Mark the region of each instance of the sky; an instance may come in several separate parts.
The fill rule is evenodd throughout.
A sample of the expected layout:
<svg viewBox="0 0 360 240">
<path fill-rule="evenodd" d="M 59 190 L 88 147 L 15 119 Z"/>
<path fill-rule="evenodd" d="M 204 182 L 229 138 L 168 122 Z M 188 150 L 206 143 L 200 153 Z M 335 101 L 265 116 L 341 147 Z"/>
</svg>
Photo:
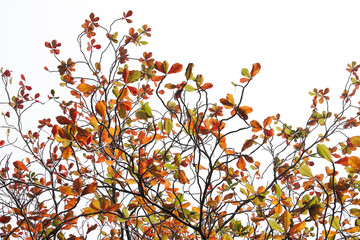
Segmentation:
<svg viewBox="0 0 360 240">
<path fill-rule="evenodd" d="M 230 82 L 239 82 L 242 68 L 250 68 L 253 63 L 259 62 L 263 68 L 247 90 L 244 103 L 254 109 L 253 115 L 261 119 L 280 112 L 285 120 L 296 125 L 303 125 L 310 113 L 311 98 L 308 93 L 314 88 L 322 88 L 331 87 L 330 96 L 337 102 L 347 78 L 346 64 L 360 59 L 360 34 L 358 28 L 358 13 L 360 2 L 355 0 L 341 1 L 325 0 L 310 1 L 270 0 L 204 1 L 186 0 L 178 1 L 162 0 L 158 1 L 116 0 L 95 1 L 91 0 L 75 1 L 64 0 L 60 1 L 40 0 L 15 0 L 2 2 L 2 11 L 0 15 L 1 32 L 0 47 L 0 66 L 13 71 L 13 76 L 25 75 L 28 82 L 36 88 L 41 88 L 40 92 L 48 93 L 51 88 L 58 89 L 58 77 L 43 70 L 44 66 L 55 67 L 57 64 L 43 43 L 55 39 L 62 43 L 61 53 L 64 60 L 77 54 L 76 36 L 82 31 L 81 25 L 91 12 L 100 17 L 100 24 L 107 26 L 115 19 L 122 16 L 122 13 L 132 9 L 134 13 L 131 19 L 135 22 L 131 25 L 125 23 L 118 33 L 126 33 L 131 26 L 136 29 L 144 24 L 148 24 L 152 29 L 152 37 L 148 39 L 149 44 L 141 50 L 151 52 L 156 60 L 167 60 L 170 64 L 179 62 L 186 66 L 190 62 L 195 64 L 194 73 L 203 75 L 206 82 L 212 82 L 215 86 L 211 93 L 216 98 L 225 97 L 227 93 L 233 93 L 234 89 Z"/>
</svg>

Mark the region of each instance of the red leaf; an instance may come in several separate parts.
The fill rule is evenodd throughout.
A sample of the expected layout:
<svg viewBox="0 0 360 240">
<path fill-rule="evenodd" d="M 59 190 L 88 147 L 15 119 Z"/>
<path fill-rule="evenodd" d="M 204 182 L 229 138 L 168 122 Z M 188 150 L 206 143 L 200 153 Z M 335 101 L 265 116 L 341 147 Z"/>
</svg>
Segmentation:
<svg viewBox="0 0 360 240">
<path fill-rule="evenodd" d="M 21 74 L 21 79 L 25 81 L 25 78 L 23 74 Z"/>
<path fill-rule="evenodd" d="M 24 163 L 20 161 L 15 161 L 13 164 L 15 167 L 16 168 L 20 170 L 28 171 L 28 170 Z"/>
<path fill-rule="evenodd" d="M 182 64 L 178 63 L 174 63 L 176 64 L 173 64 L 168 73 L 169 74 L 176 73 L 180 72 L 183 68 Z"/>
<path fill-rule="evenodd" d="M 1 216 L 0 219 L 0 223 L 6 224 L 6 223 L 10 222 L 11 218 L 10 216 Z"/>
<path fill-rule="evenodd" d="M 3 140 L 0 141 L 0 146 L 3 146 L 5 143 L 5 141 Z"/>
<path fill-rule="evenodd" d="M 126 17 L 128 17 L 132 16 L 133 12 L 130 10 L 126 13 Z"/>
</svg>

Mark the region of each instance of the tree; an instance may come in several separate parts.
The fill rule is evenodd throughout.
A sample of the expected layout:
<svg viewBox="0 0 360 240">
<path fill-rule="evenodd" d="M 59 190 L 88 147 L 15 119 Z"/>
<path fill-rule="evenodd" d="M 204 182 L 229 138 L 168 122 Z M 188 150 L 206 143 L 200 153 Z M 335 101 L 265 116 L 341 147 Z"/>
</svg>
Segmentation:
<svg viewBox="0 0 360 240">
<path fill-rule="evenodd" d="M 357 73 L 360 66 L 354 62 L 348 65 L 349 76 L 341 100 L 341 109 L 336 113 L 330 113 L 329 89 L 314 89 L 310 116 L 303 127 L 294 127 L 282 121 L 279 114 L 258 121 L 250 118 L 253 107 L 242 105 L 246 90 L 262 68 L 259 63 L 253 64 L 251 70 L 243 68 L 240 83 L 232 83 L 238 91 L 237 95 L 228 94 L 214 103 L 208 92 L 214 85 L 205 81 L 201 74 L 194 74 L 194 64 L 189 63 L 184 71 L 181 64 L 154 60 L 151 53 L 144 52 L 141 57 L 129 56 L 128 49 L 146 44 L 143 38 L 151 36 L 151 29 L 146 24 L 136 31 L 132 28 L 122 37 L 112 29 L 120 22 L 131 23 L 132 11 L 128 11 L 106 28 L 99 24 L 99 18 L 92 13 L 82 26 L 84 30 L 77 38 L 82 59 L 74 61 L 70 58 L 61 61 L 60 53 L 61 44 L 55 40 L 44 43 L 59 64 L 56 70 L 44 69 L 59 74 L 62 87 L 68 91 L 68 97 L 63 94 L 64 101 L 52 89 L 47 100 L 41 100 L 39 94 L 32 94 L 32 89 L 21 74 L 18 88 L 11 85 L 13 79 L 11 70 L 0 70 L 6 99 L 0 104 L 11 109 L 3 112 L 3 128 L 7 135 L 0 142 L 2 154 L 1 171 L 1 235 L 3 239 L 158 239 L 337 239 L 357 239 L 360 235 L 359 183 L 360 159 L 355 153 L 360 144 L 360 136 L 354 135 L 354 130 L 359 124 L 359 106 L 355 99 L 360 83 Z M 24 129 L 26 113 L 31 113 L 35 105 L 43 105 L 56 102 L 62 111 L 54 118 L 39 119 L 37 128 Z M 22 160 L 14 159 L 8 151 L 22 151 Z M 185 79 L 178 81 L 180 72 L 185 72 Z"/>
</svg>

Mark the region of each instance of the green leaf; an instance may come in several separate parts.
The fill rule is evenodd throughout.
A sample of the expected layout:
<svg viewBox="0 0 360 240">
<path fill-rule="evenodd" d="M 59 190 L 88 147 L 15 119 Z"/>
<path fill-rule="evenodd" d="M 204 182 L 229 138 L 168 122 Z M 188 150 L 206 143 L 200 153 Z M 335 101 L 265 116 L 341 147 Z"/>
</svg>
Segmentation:
<svg viewBox="0 0 360 240">
<path fill-rule="evenodd" d="M 192 74 L 192 69 L 194 66 L 194 64 L 193 63 L 189 63 L 186 70 L 185 75 L 186 79 L 189 80 L 191 78 Z"/>
<path fill-rule="evenodd" d="M 167 163 L 163 165 L 164 167 L 171 171 L 173 171 L 177 169 L 178 169 L 178 168 L 168 163 Z"/>
<path fill-rule="evenodd" d="M 275 230 L 280 232 L 285 233 L 285 232 L 279 224 L 272 220 L 270 220 L 268 221 L 271 228 Z"/>
<path fill-rule="evenodd" d="M 247 183 L 246 185 L 246 189 L 250 192 L 254 194 L 255 194 L 255 192 L 254 188 L 251 184 Z"/>
<path fill-rule="evenodd" d="M 136 111 L 135 115 L 138 119 L 147 120 L 148 116 L 146 112 L 143 110 L 140 110 Z"/>
<path fill-rule="evenodd" d="M 150 117 L 154 116 L 152 114 L 152 110 L 149 106 L 149 105 L 148 101 L 143 107 L 143 109 L 149 117 Z"/>
<path fill-rule="evenodd" d="M 314 178 L 313 174 L 312 174 L 311 170 L 308 165 L 304 164 L 300 166 L 299 171 L 300 174 L 307 177 Z"/>
<path fill-rule="evenodd" d="M 249 71 L 247 68 L 243 68 L 241 71 L 241 74 L 246 77 L 249 78 L 251 78 Z"/>
<path fill-rule="evenodd" d="M 122 212 L 124 216 L 124 217 L 128 218 L 129 216 L 128 210 L 124 207 L 122 208 Z"/>
<path fill-rule="evenodd" d="M 318 144 L 317 147 L 317 153 L 323 158 L 331 162 L 332 162 L 332 158 L 330 150 L 323 144 Z"/>
<path fill-rule="evenodd" d="M 167 118 L 165 121 L 165 130 L 168 136 L 169 134 L 170 136 L 171 130 L 172 132 L 173 125 L 172 120 Z"/>
<path fill-rule="evenodd" d="M 338 218 L 336 217 L 330 216 L 329 219 L 329 223 L 331 223 L 331 226 L 337 230 L 339 231 L 341 230 L 340 227 L 340 223 Z"/>
<path fill-rule="evenodd" d="M 277 197 L 280 198 L 281 198 L 282 194 L 282 192 L 280 187 L 277 183 L 275 186 L 275 192 Z"/>
<path fill-rule="evenodd" d="M 135 70 L 131 72 L 130 73 L 128 77 L 127 82 L 127 83 L 131 83 L 135 82 L 139 80 L 141 76 L 142 75 L 140 71 Z"/>
<path fill-rule="evenodd" d="M 197 89 L 195 88 L 194 87 L 190 85 L 187 85 L 184 87 L 186 91 L 191 92 L 195 91 Z"/>
</svg>

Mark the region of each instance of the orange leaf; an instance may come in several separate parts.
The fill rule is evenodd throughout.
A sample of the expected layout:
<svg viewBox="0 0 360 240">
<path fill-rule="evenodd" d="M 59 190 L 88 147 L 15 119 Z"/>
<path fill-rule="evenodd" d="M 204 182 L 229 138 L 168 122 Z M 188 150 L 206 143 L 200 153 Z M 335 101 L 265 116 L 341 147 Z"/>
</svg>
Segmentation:
<svg viewBox="0 0 360 240">
<path fill-rule="evenodd" d="M 247 120 L 248 118 L 248 114 L 252 112 L 254 110 L 250 107 L 246 106 L 243 106 L 238 108 L 238 113 L 243 119 Z"/>
<path fill-rule="evenodd" d="M 129 70 L 128 69 L 124 69 L 122 73 L 123 79 L 126 84 L 127 82 L 127 81 L 129 74 Z"/>
<path fill-rule="evenodd" d="M 303 222 L 296 224 L 289 230 L 289 234 L 292 234 L 290 235 L 298 233 L 307 226 L 306 225 L 306 224 L 303 220 Z"/>
<path fill-rule="evenodd" d="M 246 163 L 243 158 L 244 157 L 240 157 L 238 160 L 237 165 L 237 167 L 243 171 L 247 171 L 246 167 Z"/>
<path fill-rule="evenodd" d="M 360 147 L 360 136 L 355 136 L 350 138 L 350 142 L 352 143 L 354 147 Z"/>
<path fill-rule="evenodd" d="M 104 119 L 106 118 L 106 105 L 105 101 L 100 101 L 96 103 L 95 108 L 96 112 Z"/>
<path fill-rule="evenodd" d="M 350 166 L 356 169 L 360 170 L 360 158 L 355 156 L 352 156 L 348 158 L 348 162 Z"/>
<path fill-rule="evenodd" d="M 81 196 L 88 194 L 94 193 L 96 191 L 97 187 L 97 182 L 94 182 L 92 183 L 86 187 L 84 189 L 82 192 Z"/>
<path fill-rule="evenodd" d="M 164 65 L 160 62 L 156 62 L 155 65 L 155 69 L 163 73 L 165 73 L 164 69 L 163 71 L 163 66 L 161 65 Z"/>
<path fill-rule="evenodd" d="M 65 147 L 62 153 L 62 158 L 67 159 L 69 159 L 72 153 L 72 150 L 69 144 L 67 147 Z"/>
<path fill-rule="evenodd" d="M 77 195 L 73 190 L 71 187 L 65 186 L 60 186 L 59 189 L 60 193 L 61 193 L 68 196 L 75 196 Z"/>
<path fill-rule="evenodd" d="M 254 142 L 253 140 L 249 140 L 244 143 L 241 151 L 243 151 L 252 146 Z"/>
<path fill-rule="evenodd" d="M 21 170 L 28 171 L 28 170 L 24 163 L 20 161 L 15 161 L 13 164 L 15 167 L 16 168 L 19 170 Z"/>
<path fill-rule="evenodd" d="M 258 121 L 254 120 L 253 119 L 250 123 L 253 128 L 252 132 L 253 130 L 253 132 L 257 132 L 262 130 L 262 126 L 260 125 Z"/>
<path fill-rule="evenodd" d="M 272 119 L 273 118 L 269 117 L 265 119 L 263 123 L 264 128 L 266 128 L 270 123 L 271 125 L 272 120 Z"/>
<path fill-rule="evenodd" d="M 174 64 L 173 64 L 168 73 L 169 74 L 176 73 L 180 72 L 183 68 L 182 64 L 176 63 Z"/>
<path fill-rule="evenodd" d="M 95 86 L 90 85 L 85 83 L 80 83 L 77 87 L 78 90 L 83 93 L 91 93 L 95 90 Z"/>
<path fill-rule="evenodd" d="M 212 88 L 213 86 L 214 85 L 210 83 L 206 83 L 202 85 L 201 88 L 205 90 L 208 89 Z"/>
<path fill-rule="evenodd" d="M 261 68 L 261 65 L 259 63 L 255 63 L 255 65 L 254 63 L 251 71 L 250 76 L 253 77 L 256 75 L 257 75 Z"/>
</svg>

